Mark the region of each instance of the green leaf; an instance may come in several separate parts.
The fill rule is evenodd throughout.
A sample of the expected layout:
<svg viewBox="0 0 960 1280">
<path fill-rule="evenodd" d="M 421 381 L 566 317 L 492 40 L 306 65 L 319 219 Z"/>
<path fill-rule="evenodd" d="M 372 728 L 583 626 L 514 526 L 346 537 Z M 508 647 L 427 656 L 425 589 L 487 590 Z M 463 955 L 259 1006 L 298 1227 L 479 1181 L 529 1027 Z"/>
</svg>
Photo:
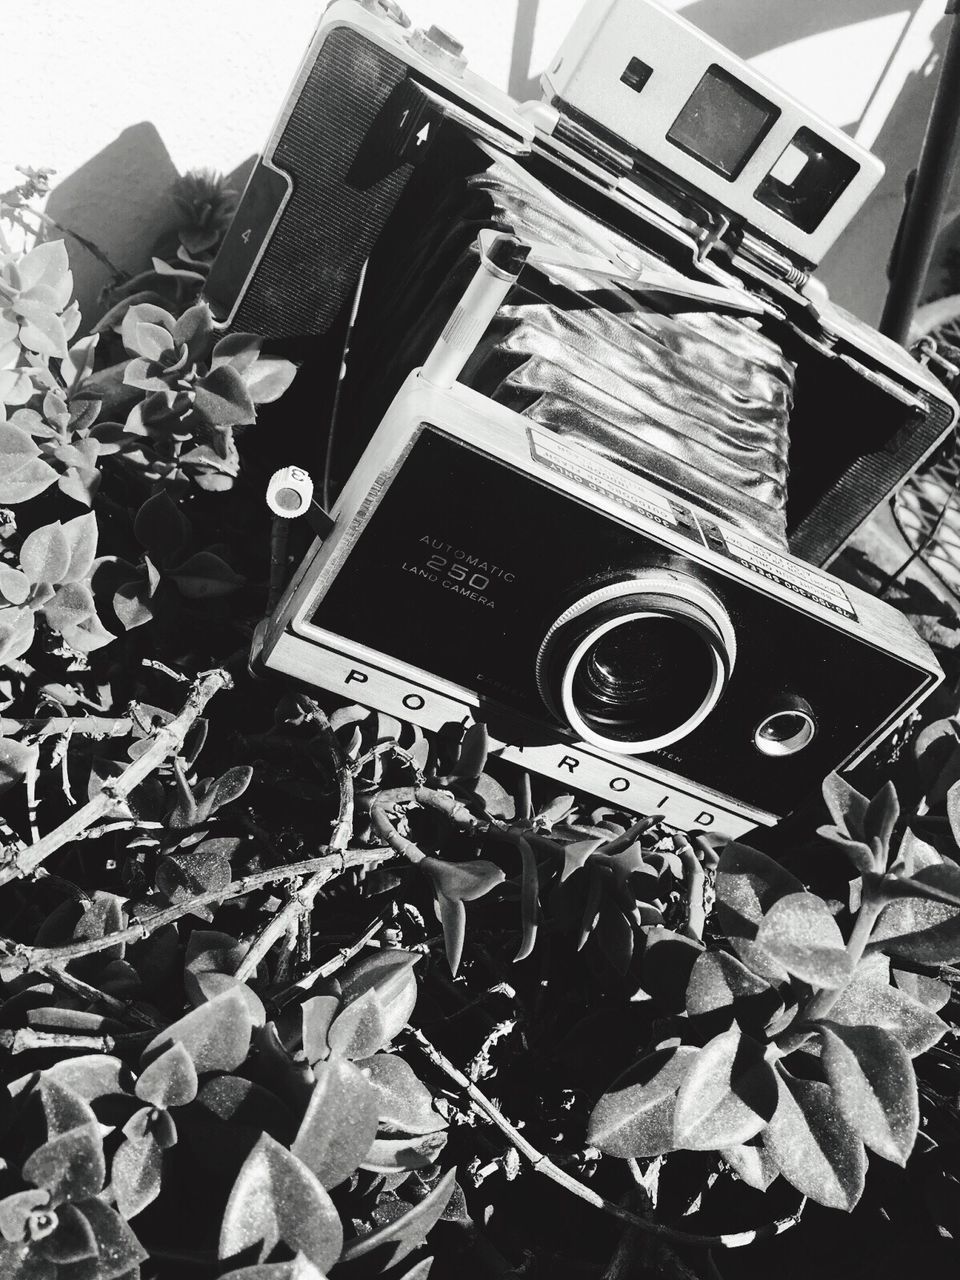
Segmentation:
<svg viewBox="0 0 960 1280">
<path fill-rule="evenodd" d="M 14 475 L 19 467 L 39 456 L 40 449 L 31 435 L 23 426 L 10 422 L 0 422 L 0 477 L 5 478 Z M 15 416 L 23 422 L 27 422 L 26 414 L 33 411 L 22 410 Z"/>
<path fill-rule="evenodd" d="M 42 611 L 52 629 L 61 634 L 65 634 L 68 629 L 82 624 L 95 615 L 96 608 L 91 589 L 84 583 L 72 582 L 59 587 L 50 601 L 44 606 Z"/>
<path fill-rule="evenodd" d="M 201 847 L 179 851 L 162 858 L 157 868 L 155 881 L 157 889 L 174 905 L 188 902 L 198 895 L 217 890 L 225 890 L 231 881 L 232 874 L 229 860 L 223 853 L 214 849 L 205 849 Z M 212 907 L 196 908 L 196 914 L 207 913 L 207 918 L 212 917 Z"/>
<path fill-rule="evenodd" d="M 870 804 L 864 796 L 836 773 L 832 773 L 823 781 L 822 794 L 827 808 L 836 826 L 847 830 L 852 837 L 864 831 L 864 824 Z"/>
<path fill-rule="evenodd" d="M 19 336 L 20 343 L 28 350 L 42 356 L 53 357 L 66 357 L 68 338 L 62 319 L 46 304 L 21 298 L 14 306 L 22 321 Z"/>
<path fill-rule="evenodd" d="M 40 1097 L 46 1119 L 48 1139 L 77 1128 L 96 1123 L 96 1117 L 88 1101 L 62 1081 L 45 1074 L 40 1081 Z"/>
<path fill-rule="evenodd" d="M 95 1121 L 61 1133 L 36 1149 L 25 1162 L 22 1169 L 23 1177 L 50 1192 L 50 1202 L 54 1207 L 65 1201 L 74 1201 L 97 1195 L 103 1186 L 106 1172 L 99 1125 Z"/>
<path fill-rule="evenodd" d="M 189 999 L 197 1006 L 212 998 L 216 991 L 212 991 L 208 983 L 209 977 L 232 977 L 246 953 L 247 946 L 230 935 L 214 930 L 193 929 L 188 938 L 184 960 L 184 986 Z M 199 847 L 201 851 L 206 845 L 227 846 L 218 851 L 228 858 L 238 845 L 235 839 L 203 841 Z M 246 989 L 256 1000 L 262 1014 L 262 1005 L 254 993 Z"/>
<path fill-rule="evenodd" d="M 155 612 L 150 601 L 151 594 L 146 579 L 140 581 L 127 583 L 121 586 L 113 596 L 112 606 L 118 620 L 125 630 L 131 630 L 152 620 Z"/>
<path fill-rule="evenodd" d="M 760 1191 L 766 1191 L 778 1175 L 779 1170 L 762 1143 L 749 1143 L 724 1149 L 721 1154 L 739 1179 L 749 1186 Z"/>
<path fill-rule="evenodd" d="M 61 528 L 69 549 L 69 559 L 65 572 L 60 580 L 65 583 L 89 578 L 97 548 L 98 532 L 96 517 L 90 512 L 67 521 Z"/>
<path fill-rule="evenodd" d="M 0 794 L 21 782 L 30 772 L 36 770 L 39 758 L 39 745 L 35 743 L 24 744 L 12 739 L 0 738 Z"/>
<path fill-rule="evenodd" d="M 182 1044 L 191 1058 L 198 1073 L 210 1071 L 233 1071 L 245 1061 L 253 1026 L 248 1007 L 242 995 L 236 989 L 232 988 L 188 1013 L 158 1034 L 144 1050 L 144 1060 L 151 1061 L 174 1043 Z"/>
<path fill-rule="evenodd" d="M 220 1280 L 326 1280 L 325 1275 L 308 1260 L 302 1253 L 298 1253 L 295 1258 L 289 1261 L 250 1266 L 233 1270 L 222 1276 Z"/>
<path fill-rule="evenodd" d="M 851 1027 L 825 1021 L 820 1028 L 823 1069 L 844 1119 L 869 1148 L 886 1159 L 905 1165 L 917 1136 L 919 1117 L 917 1084 L 910 1057 L 898 1039 L 890 1032 L 870 1026 Z"/>
<path fill-rule="evenodd" d="M 25 293 L 39 284 L 56 290 L 61 289 L 65 280 L 70 276 L 68 256 L 63 239 L 42 242 L 35 246 L 16 261 L 14 265 L 17 288 Z M 61 309 L 69 300 L 69 291 L 61 304 Z"/>
<path fill-rule="evenodd" d="M 139 350 L 137 339 L 140 326 L 146 324 L 160 327 L 172 332 L 175 324 L 174 317 L 162 308 L 151 303 L 143 303 L 130 306 L 124 315 L 120 332 L 123 344 L 129 355 L 145 355 Z"/>
<path fill-rule="evenodd" d="M 766 981 L 753 973 L 727 952 L 705 951 L 700 954 L 691 970 L 686 993 L 686 1008 L 688 1015 L 694 1016 L 725 1011 L 742 1026 L 760 1028 L 766 1025 L 774 1013 L 783 1005 L 779 995 Z"/>
<path fill-rule="evenodd" d="M 835 990 L 850 977 L 851 962 L 838 926 L 822 900 L 812 894 L 802 892 L 788 895 L 774 903 L 764 917 L 757 933 L 756 942 L 775 962 L 797 977 L 815 987 Z"/>
<path fill-rule="evenodd" d="M 426 1168 L 435 1163 L 447 1140 L 445 1132 L 435 1131 L 423 1135 L 375 1138 L 359 1166 L 367 1171 L 388 1174 Z"/>
<path fill-rule="evenodd" d="M 639 1158 L 663 1155 L 675 1149 L 674 1120 L 677 1092 L 699 1052 L 695 1046 L 678 1046 L 654 1050 L 632 1066 L 611 1085 L 593 1109 L 587 1125 L 587 1142 L 607 1154 L 623 1158 Z"/>
<path fill-rule="evenodd" d="M 178 345 L 187 345 L 194 359 L 204 353 L 208 339 L 213 333 L 212 315 L 208 306 L 202 301 L 193 305 L 183 312 L 176 321 L 173 328 L 173 338 Z"/>
<path fill-rule="evenodd" d="M 133 1076 L 128 1067 L 117 1058 L 101 1054 L 91 1054 L 63 1059 L 44 1070 L 44 1077 L 65 1086 L 90 1103 L 106 1096 L 130 1092 L 133 1085 Z"/>
<path fill-rule="evenodd" d="M 863 830 L 878 858 L 878 869 L 885 869 L 890 846 L 890 842 L 900 814 L 899 800 L 893 783 L 889 780 L 870 801 L 863 819 Z"/>
<path fill-rule="evenodd" d="M 245 765 L 233 767 L 217 778 L 204 796 L 199 808 L 199 820 L 203 821 L 223 807 L 239 798 L 247 789 L 253 777 L 253 768 Z"/>
<path fill-rule="evenodd" d="M 166 566 L 174 562 L 189 536 L 191 527 L 188 520 L 166 492 L 162 491 L 147 499 L 140 507 L 134 521 L 134 533 L 154 561 L 161 566 Z"/>
<path fill-rule="evenodd" d="M 441 1217 L 455 1189 L 456 1169 L 452 1167 L 439 1181 L 431 1192 L 410 1210 L 384 1227 L 350 1242 L 343 1251 L 343 1262 L 352 1261 L 364 1257 L 372 1257 L 374 1266 L 381 1272 L 397 1264 L 423 1243 L 429 1232 Z"/>
<path fill-rule="evenodd" d="M 452 978 L 457 976 L 465 942 L 466 918 L 466 909 L 462 900 L 449 898 L 443 895 L 437 895 L 435 905 L 444 940 L 445 954 Z"/>
<path fill-rule="evenodd" d="M 786 980 L 788 971 L 754 943 L 761 920 L 778 899 L 803 890 L 802 884 L 779 864 L 761 852 L 734 841 L 726 845 L 720 858 L 717 870 L 715 916 L 723 932 L 730 940 L 741 959 L 755 972 L 773 982 Z"/>
<path fill-rule="evenodd" d="M 796 1078 L 779 1072 L 779 1099 L 776 1111 L 762 1137 L 763 1146 L 782 1175 L 800 1192 L 821 1205 L 850 1211 L 861 1197 L 864 1183 L 866 1158 L 863 1144 L 845 1121 L 828 1085 Z"/>
<path fill-rule="evenodd" d="M 674 1134 L 677 1147 L 695 1150 L 714 1150 L 744 1143 L 760 1131 L 773 1114 L 777 1099 L 776 1076 L 759 1043 L 743 1035 L 735 1025 L 700 1049 L 679 1090 L 674 1121 Z"/>
<path fill-rule="evenodd" d="M 949 984 L 927 975 L 893 968 L 893 976 L 896 987 L 934 1013 L 943 1009 L 950 999 L 952 993 Z"/>
<path fill-rule="evenodd" d="M 114 636 L 100 622 L 94 613 L 80 622 L 62 626 L 60 633 L 66 645 L 80 653 L 88 653 L 112 643 Z M 67 591 L 80 584 L 69 584 L 59 590 Z"/>
<path fill-rule="evenodd" d="M 453 776 L 465 779 L 477 779 L 483 773 L 489 749 L 489 736 L 484 723 L 474 723 L 467 728 L 462 739 L 457 763 L 453 771 Z"/>
<path fill-rule="evenodd" d="M 65 1204 L 56 1209 L 57 1225 L 53 1233 L 34 1243 L 32 1252 L 61 1267 L 97 1258 L 99 1252 L 98 1243 L 88 1219 L 73 1205 Z"/>
<path fill-rule="evenodd" d="M 26 458 L 15 466 L 8 465 L 10 458 L 0 456 L 0 502 L 13 505 L 25 502 L 37 496 L 58 480 L 58 472 L 40 458 Z M 10 424 L 0 424 L 1 428 Z"/>
<path fill-rule="evenodd" d="M 389 1129 L 408 1134 L 427 1134 L 447 1127 L 447 1121 L 434 1109 L 432 1095 L 407 1062 L 397 1055 L 380 1053 L 357 1064 L 362 1073 L 369 1079 L 376 1092 L 378 1117 L 380 1123 Z"/>
<path fill-rule="evenodd" d="M 46 583 L 55 584 L 63 582 L 71 560 L 71 547 L 61 524 L 57 521 L 33 531 L 25 539 L 20 551 L 20 562 L 22 570 L 32 584 Z"/>
<path fill-rule="evenodd" d="M 167 1109 L 185 1105 L 196 1097 L 199 1088 L 196 1065 L 183 1043 L 176 1042 L 148 1064 L 139 1077 L 135 1088 L 136 1096 L 142 1100 L 155 1106 Z"/>
<path fill-rule="evenodd" d="M 44 1190 L 33 1188 L 11 1194 L 0 1200 L 0 1234 L 4 1240 L 13 1243 L 19 1243 L 27 1240 L 28 1222 L 31 1214 L 36 1210 L 46 1207 L 49 1202 L 49 1193 Z"/>
<path fill-rule="evenodd" d="M 947 1025 L 919 1001 L 890 985 L 886 975 L 887 963 L 884 957 L 876 955 L 867 958 L 857 969 L 852 980 L 842 991 L 830 1011 L 830 1020 L 846 1026 L 873 1026 L 892 1032 L 900 1041 L 911 1057 L 921 1054 L 938 1041 L 948 1030 Z"/>
<path fill-rule="evenodd" d="M 166 329 L 161 326 L 147 322 L 140 322 L 136 327 L 134 336 L 135 348 L 139 355 L 150 361 L 159 361 L 164 354 L 173 350 L 174 346 L 174 340 L 172 334 Z"/>
<path fill-rule="evenodd" d="M 111 1189 L 121 1215 L 128 1220 L 138 1214 L 157 1198 L 160 1193 L 163 1158 L 162 1148 L 154 1136 L 149 1133 L 141 1138 L 126 1138 L 117 1149 L 111 1165 Z"/>
<path fill-rule="evenodd" d="M 13 569 L 9 565 L 1 564 L 0 569 L 0 590 L 5 600 L 14 605 L 23 605 L 30 593 L 31 582 L 21 571 Z"/>
<path fill-rule="evenodd" d="M 333 1021 L 327 1033 L 327 1040 L 331 1056 L 349 1059 L 367 1058 L 387 1043 L 384 1014 L 375 988 L 367 991 L 341 1009 Z"/>
<path fill-rule="evenodd" d="M 34 614 L 29 608 L 0 610 L 0 663 L 6 663 L 23 655 L 31 647 L 35 629 Z"/>
<path fill-rule="evenodd" d="M 228 364 L 241 373 L 250 368 L 257 361 L 263 340 L 257 335 L 245 333 L 230 333 L 218 340 L 213 349 L 211 360 L 211 368 L 216 368 L 224 364 Z"/>
<path fill-rule="evenodd" d="M 263 1262 L 280 1243 L 303 1254 L 322 1271 L 329 1269 L 340 1258 L 343 1242 L 342 1226 L 335 1207 L 325 1189 L 302 1161 L 267 1134 L 263 1134 L 242 1167 L 233 1188 L 222 1220 L 218 1254 L 221 1260 L 229 1260 L 256 1248 L 258 1261 Z"/>
<path fill-rule="evenodd" d="M 336 1186 L 354 1172 L 366 1154 L 376 1134 L 378 1122 L 378 1097 L 376 1089 L 359 1068 L 344 1059 L 332 1058 L 315 1066 L 316 1082 L 305 1114 L 291 1149 L 328 1189 Z"/>
<path fill-rule="evenodd" d="M 95 1274 L 98 1280 L 128 1280 L 135 1274 L 139 1263 L 147 1259 L 148 1255 L 131 1229 L 123 1220 L 117 1212 L 100 1199 L 89 1199 L 83 1201 L 77 1206 L 90 1224 L 98 1244 L 98 1254 Z"/>
<path fill-rule="evenodd" d="M 322 994 L 305 1001 L 302 1006 L 302 1041 L 304 1053 L 309 1064 L 314 1067 L 318 1062 L 326 1060 L 330 1053 L 328 1034 L 332 1022 L 340 1007 L 340 995 Z"/>
<path fill-rule="evenodd" d="M 246 369 L 242 371 L 241 375 L 251 399 L 256 404 L 269 403 L 278 400 L 288 389 L 297 373 L 297 366 L 284 359 L 261 357 Z"/>
<path fill-rule="evenodd" d="M 214 369 L 197 383 L 195 391 L 195 411 L 213 426 L 221 428 L 247 424 L 255 421 L 256 409 L 242 377 L 232 366 L 224 364 Z"/>
<path fill-rule="evenodd" d="M 244 577 L 237 573 L 219 556 L 206 550 L 190 557 L 169 574 L 185 597 L 192 599 L 221 597 L 234 592 L 246 583 Z"/>
<path fill-rule="evenodd" d="M 417 984 L 413 968 L 420 958 L 416 953 L 390 948 L 352 962 L 339 976 L 342 1003 L 346 1006 L 356 1000 L 365 992 L 371 990 L 376 992 L 383 1018 L 384 1044 L 394 1039 L 407 1024 L 417 999 Z"/>
<path fill-rule="evenodd" d="M 704 953 L 704 945 L 657 924 L 644 930 L 645 943 L 640 974 L 642 987 L 639 995 L 650 997 L 666 1010 L 681 1012 L 685 1006 L 689 981 L 695 964 Z"/>
<path fill-rule="evenodd" d="M 960 958 L 960 907 L 926 898 L 897 898 L 883 909 L 871 935 L 870 949 L 881 949 L 887 954 L 896 958 L 924 963 L 952 963 Z M 927 867 L 912 878 L 920 884 L 928 883 L 935 887 L 953 885 L 956 878 L 956 868 Z"/>
</svg>

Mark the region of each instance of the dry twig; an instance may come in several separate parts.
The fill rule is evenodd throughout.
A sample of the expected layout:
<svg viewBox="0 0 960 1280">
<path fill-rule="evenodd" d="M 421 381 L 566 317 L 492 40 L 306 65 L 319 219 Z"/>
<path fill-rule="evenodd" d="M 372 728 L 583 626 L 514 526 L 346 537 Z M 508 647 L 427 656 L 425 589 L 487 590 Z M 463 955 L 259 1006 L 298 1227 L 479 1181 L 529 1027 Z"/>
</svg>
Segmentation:
<svg viewBox="0 0 960 1280">
<path fill-rule="evenodd" d="M 128 795 L 154 771 L 166 758 L 180 747 L 187 733 L 207 703 L 219 690 L 232 687 L 232 679 L 225 670 L 215 670 L 198 678 L 191 688 L 183 708 L 175 718 L 154 733 L 149 747 L 116 778 L 107 782 L 99 793 L 56 828 L 25 849 L 6 850 L 6 862 L 0 866 L 0 887 L 19 877 L 30 874 L 56 851 L 78 838 L 89 828 L 114 813 Z"/>
</svg>

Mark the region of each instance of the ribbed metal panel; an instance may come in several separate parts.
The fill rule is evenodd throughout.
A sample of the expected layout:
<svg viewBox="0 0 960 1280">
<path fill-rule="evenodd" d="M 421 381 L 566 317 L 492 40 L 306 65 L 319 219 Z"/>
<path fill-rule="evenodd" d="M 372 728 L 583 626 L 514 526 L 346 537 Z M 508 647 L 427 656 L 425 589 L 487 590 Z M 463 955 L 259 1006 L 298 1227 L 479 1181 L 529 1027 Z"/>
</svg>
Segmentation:
<svg viewBox="0 0 960 1280">
<path fill-rule="evenodd" d="M 294 179 L 293 193 L 233 321 L 232 328 L 277 337 L 325 332 L 336 316 L 409 177 L 411 165 L 379 152 L 366 138 L 380 110 L 407 74 L 407 65 L 353 30 L 334 29 L 323 45 L 273 154 L 273 163 Z"/>
</svg>

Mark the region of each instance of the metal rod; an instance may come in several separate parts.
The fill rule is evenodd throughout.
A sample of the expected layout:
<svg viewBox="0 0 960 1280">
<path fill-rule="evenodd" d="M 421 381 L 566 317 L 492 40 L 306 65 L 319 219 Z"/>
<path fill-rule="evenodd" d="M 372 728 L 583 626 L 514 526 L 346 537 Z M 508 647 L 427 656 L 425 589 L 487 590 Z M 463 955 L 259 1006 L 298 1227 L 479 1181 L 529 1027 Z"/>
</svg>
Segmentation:
<svg viewBox="0 0 960 1280">
<path fill-rule="evenodd" d="M 924 138 L 915 179 L 902 219 L 889 290 L 880 324 L 880 331 L 903 345 L 907 344 L 910 328 L 930 266 L 957 159 L 960 140 L 960 1 L 950 0 L 945 11 L 952 19 L 947 46 Z"/>
</svg>

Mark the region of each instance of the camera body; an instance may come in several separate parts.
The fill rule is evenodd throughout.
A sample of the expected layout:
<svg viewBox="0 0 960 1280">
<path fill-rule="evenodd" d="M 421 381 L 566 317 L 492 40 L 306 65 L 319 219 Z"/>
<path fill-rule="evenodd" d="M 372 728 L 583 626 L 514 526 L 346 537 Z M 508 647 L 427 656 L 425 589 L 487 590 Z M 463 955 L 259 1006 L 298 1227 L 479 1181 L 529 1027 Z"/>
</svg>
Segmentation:
<svg viewBox="0 0 960 1280">
<path fill-rule="evenodd" d="M 785 815 L 832 769 L 853 766 L 940 681 L 937 661 L 902 616 L 824 570 L 858 527 L 952 427 L 957 408 L 938 382 L 901 349 L 832 305 L 810 272 L 883 172 L 875 160 L 678 17 L 648 0 L 592 0 L 543 78 L 546 101 L 520 105 L 470 74 L 457 43 L 438 30 L 413 32 L 392 0 L 336 0 L 327 10 L 209 276 L 205 294 L 221 323 L 277 338 L 313 333 L 351 349 L 341 383 L 334 469 L 345 479 L 333 517 L 254 643 L 257 662 L 424 726 L 482 719 L 501 757 L 634 809 L 731 836 Z"/>
<path fill-rule="evenodd" d="M 834 767 L 854 764 L 940 681 L 932 654 L 901 615 L 864 593 L 784 553 L 535 425 L 465 386 L 433 387 L 416 370 L 398 394 L 337 501 L 335 530 L 309 555 L 261 636 L 259 659 L 268 666 L 433 730 L 450 721 L 483 721 L 501 758 L 640 812 L 660 812 L 678 827 L 711 830 L 732 837 L 784 815 Z M 616 740 L 633 722 L 628 702 L 626 724 L 588 713 L 590 651 L 632 627 L 641 633 L 627 639 L 650 651 L 642 673 L 666 685 L 660 705 L 645 708 L 644 742 Z"/>
</svg>

